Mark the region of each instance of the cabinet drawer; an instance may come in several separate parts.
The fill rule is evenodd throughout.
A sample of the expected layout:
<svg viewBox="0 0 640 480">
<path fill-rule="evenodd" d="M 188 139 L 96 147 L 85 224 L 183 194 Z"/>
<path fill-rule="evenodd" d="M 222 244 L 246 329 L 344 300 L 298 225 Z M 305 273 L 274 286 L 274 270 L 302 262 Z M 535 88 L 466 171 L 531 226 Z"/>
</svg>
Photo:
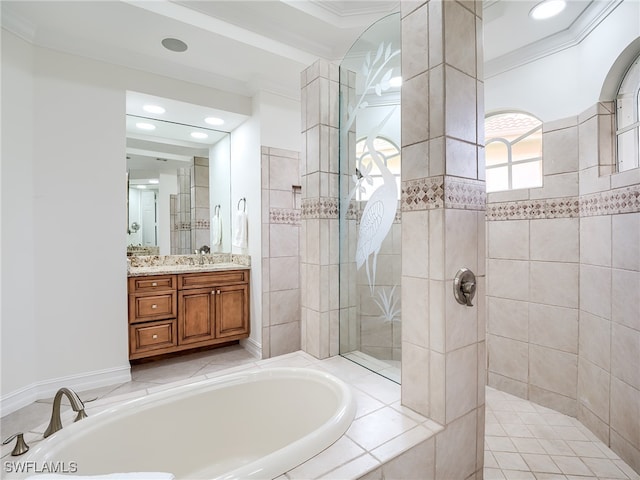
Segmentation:
<svg viewBox="0 0 640 480">
<path fill-rule="evenodd" d="M 129 336 L 130 340 L 130 355 L 134 355 L 141 352 L 145 352 L 173 347 L 177 345 L 177 333 L 175 320 L 152 322 L 130 326 Z"/>
<path fill-rule="evenodd" d="M 234 270 L 230 271 L 226 271 L 206 273 L 201 273 L 183 274 L 178 276 L 178 289 L 201 288 L 236 284 L 248 282 L 249 274 L 249 270 Z"/>
<path fill-rule="evenodd" d="M 177 309 L 176 303 L 176 292 L 168 293 L 154 295 L 129 295 L 129 319 L 130 323 L 134 323 L 144 321 L 164 319 L 175 317 Z"/>
<path fill-rule="evenodd" d="M 142 293 L 159 291 L 170 290 L 176 290 L 176 275 L 169 275 L 157 276 L 132 277 L 129 278 L 129 293 Z"/>
</svg>

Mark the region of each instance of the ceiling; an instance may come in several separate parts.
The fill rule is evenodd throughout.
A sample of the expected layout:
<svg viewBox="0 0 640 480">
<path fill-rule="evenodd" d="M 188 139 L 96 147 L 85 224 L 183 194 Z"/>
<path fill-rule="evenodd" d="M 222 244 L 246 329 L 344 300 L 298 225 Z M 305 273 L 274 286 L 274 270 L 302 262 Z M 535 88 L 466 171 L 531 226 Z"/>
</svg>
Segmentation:
<svg viewBox="0 0 640 480">
<path fill-rule="evenodd" d="M 300 98 L 299 73 L 318 58 L 339 62 L 359 36 L 375 21 L 399 10 L 398 0 L 206 0 L 39 1 L 1 1 L 2 26 L 33 44 L 175 78 L 247 96 L 266 90 L 293 98 Z M 485 0 L 483 4 L 485 79 L 579 42 L 623 0 L 567 0 L 569 6 L 557 17 L 543 21 L 533 21 L 528 13 L 539 0 Z M 165 116 L 174 122 L 210 128 L 202 122 L 203 115 L 227 116 L 224 131 L 230 131 L 247 117 L 167 100 L 171 103 Z M 127 97 L 127 114 L 150 116 L 139 112 L 141 104 L 157 100 L 132 92 Z M 188 45 L 188 50 L 180 53 L 167 50 L 160 43 L 166 37 L 178 38 Z"/>
</svg>

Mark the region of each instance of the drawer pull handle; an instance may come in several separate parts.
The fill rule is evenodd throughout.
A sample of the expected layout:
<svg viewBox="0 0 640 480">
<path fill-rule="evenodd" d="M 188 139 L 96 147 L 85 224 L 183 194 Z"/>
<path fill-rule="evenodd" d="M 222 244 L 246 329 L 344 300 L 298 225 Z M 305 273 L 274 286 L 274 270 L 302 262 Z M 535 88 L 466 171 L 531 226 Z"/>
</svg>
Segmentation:
<svg viewBox="0 0 640 480">
<path fill-rule="evenodd" d="M 217 292 L 214 290 L 212 290 L 211 293 L 211 295 L 215 295 Z"/>
<path fill-rule="evenodd" d="M 158 308 L 157 307 L 157 304 L 152 304 L 151 308 L 154 309 Z"/>
<path fill-rule="evenodd" d="M 217 290 L 217 291 L 218 296 L 221 292 L 220 290 Z"/>
<path fill-rule="evenodd" d="M 151 286 L 156 287 L 158 285 L 157 282 L 152 282 Z"/>
<path fill-rule="evenodd" d="M 155 339 L 159 338 L 158 337 L 158 335 L 157 334 L 153 334 L 152 338 Z"/>
</svg>

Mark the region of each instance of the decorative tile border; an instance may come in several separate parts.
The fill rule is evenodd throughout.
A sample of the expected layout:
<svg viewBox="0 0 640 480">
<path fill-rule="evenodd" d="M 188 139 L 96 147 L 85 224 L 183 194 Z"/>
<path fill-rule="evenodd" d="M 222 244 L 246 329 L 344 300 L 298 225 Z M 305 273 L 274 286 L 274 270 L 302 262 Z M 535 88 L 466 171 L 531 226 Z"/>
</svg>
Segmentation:
<svg viewBox="0 0 640 480">
<path fill-rule="evenodd" d="M 486 213 L 486 219 L 489 221 L 512 220 L 547 219 L 560 218 L 575 218 L 579 217 L 580 211 L 578 197 L 567 197 L 565 198 L 515 201 L 487 204 Z"/>
<path fill-rule="evenodd" d="M 194 223 L 188 222 L 179 222 L 172 225 L 172 231 L 179 231 L 202 230 L 206 230 L 210 229 L 210 220 L 199 220 Z"/>
<path fill-rule="evenodd" d="M 484 181 L 447 176 L 444 176 L 444 207 L 449 208 L 475 210 L 485 210 L 486 206 L 486 189 Z"/>
<path fill-rule="evenodd" d="M 633 185 L 633 186 L 616 189 L 608 191 L 584 195 L 580 197 L 580 216 L 589 216 L 608 215 L 626 213 L 633 213 L 640 212 L 640 185 Z"/>
<path fill-rule="evenodd" d="M 299 225 L 301 222 L 301 210 L 297 209 L 271 208 L 269 213 L 270 223 L 273 224 L 280 224 Z"/>
<path fill-rule="evenodd" d="M 402 199 L 401 210 L 406 211 L 412 211 L 442 208 L 449 208 L 479 210 L 484 210 L 486 203 L 485 181 L 446 176 L 436 176 L 406 181 L 402 182 Z"/>
<path fill-rule="evenodd" d="M 339 207 L 337 198 L 319 197 L 321 198 L 307 198 L 302 200 L 302 206 L 301 219 L 338 219 L 338 215 Z"/>
<path fill-rule="evenodd" d="M 572 218 L 640 212 L 640 184 L 628 187 L 571 197 L 537 200 L 528 200 L 487 204 L 487 221 L 568 218 Z"/>
<path fill-rule="evenodd" d="M 401 211 L 411 211 L 432 209 L 444 207 L 444 176 L 437 176 L 404 181 L 402 182 Z"/>
</svg>

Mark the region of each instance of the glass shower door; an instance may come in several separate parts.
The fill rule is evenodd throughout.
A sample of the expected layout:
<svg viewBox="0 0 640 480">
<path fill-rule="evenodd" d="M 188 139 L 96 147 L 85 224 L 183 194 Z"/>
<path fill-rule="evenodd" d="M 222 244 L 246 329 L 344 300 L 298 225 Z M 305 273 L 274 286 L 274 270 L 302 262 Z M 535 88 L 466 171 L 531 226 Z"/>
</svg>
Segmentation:
<svg viewBox="0 0 640 480">
<path fill-rule="evenodd" d="M 400 183 L 401 163 L 400 112 L 401 58 L 400 14 L 392 14 L 375 23 L 355 42 L 340 65 L 340 337 L 340 354 L 399 383 L 401 351 L 401 234 Z"/>
</svg>

